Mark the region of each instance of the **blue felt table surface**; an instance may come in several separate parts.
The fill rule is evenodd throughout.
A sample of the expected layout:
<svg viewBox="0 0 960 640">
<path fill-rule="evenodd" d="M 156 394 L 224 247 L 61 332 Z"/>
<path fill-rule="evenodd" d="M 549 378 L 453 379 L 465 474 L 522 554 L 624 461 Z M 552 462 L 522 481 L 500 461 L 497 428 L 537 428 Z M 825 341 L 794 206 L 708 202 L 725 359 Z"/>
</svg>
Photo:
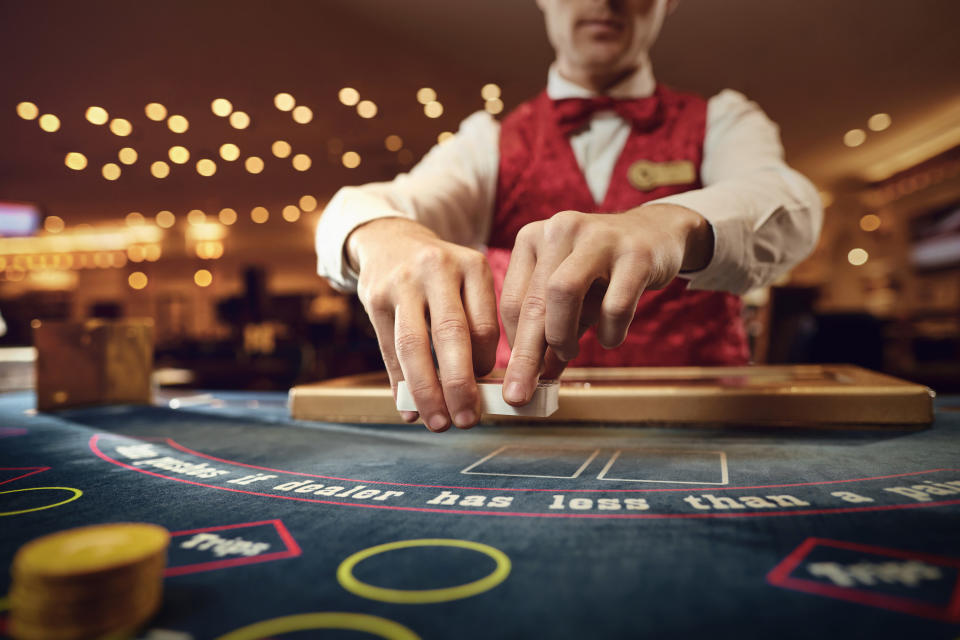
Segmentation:
<svg viewBox="0 0 960 640">
<path fill-rule="evenodd" d="M 396 623 L 420 638 L 756 638 L 958 638 L 960 623 L 960 397 L 936 398 L 936 420 L 930 428 L 816 429 L 621 426 L 481 425 L 471 430 L 432 435 L 421 426 L 310 423 L 290 420 L 284 394 L 211 392 L 175 408 L 119 406 L 35 414 L 30 392 L 0 395 L 0 561 L 8 567 L 18 546 L 37 536 L 74 526 L 117 521 L 152 521 L 173 531 L 163 608 L 140 637 L 165 629 L 210 639 L 257 622 L 313 612 L 350 612 Z M 451 547 L 428 543 L 373 554 L 350 570 L 357 581 L 407 594 L 437 589 L 452 598 L 456 587 L 493 576 L 508 557 L 510 571 L 475 594 L 440 602 L 382 602 L 373 591 L 354 592 L 338 578 L 338 568 L 352 555 L 377 545 L 420 539 L 454 540 Z M 276 621 L 269 637 L 378 637 L 357 631 L 333 630 L 289 633 Z M 11 586 L 6 570 L 0 574 L 0 595 Z"/>
</svg>

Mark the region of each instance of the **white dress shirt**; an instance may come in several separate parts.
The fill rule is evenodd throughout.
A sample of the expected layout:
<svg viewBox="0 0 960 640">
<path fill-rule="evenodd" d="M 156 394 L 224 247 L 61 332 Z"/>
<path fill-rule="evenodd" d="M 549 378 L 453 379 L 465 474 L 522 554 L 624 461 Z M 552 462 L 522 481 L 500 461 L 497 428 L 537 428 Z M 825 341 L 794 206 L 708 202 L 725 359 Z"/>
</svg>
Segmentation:
<svg viewBox="0 0 960 640">
<path fill-rule="evenodd" d="M 717 290 L 740 294 L 773 281 L 812 252 L 819 234 L 823 215 L 819 195 L 810 182 L 785 164 L 778 129 L 755 104 L 736 91 L 724 90 L 709 100 L 700 178 L 703 188 L 652 201 L 680 205 L 698 212 L 711 224 L 714 234 L 714 256 L 703 270 L 683 274 L 692 289 Z M 340 189 L 325 207 L 316 231 L 318 272 L 340 291 L 356 290 L 357 277 L 344 258 L 344 244 L 351 231 L 362 224 L 381 217 L 406 217 L 424 224 L 446 240 L 481 249 L 488 239 L 494 212 L 499 164 L 500 123 L 483 111 L 464 119 L 456 136 L 436 146 L 409 172 L 390 181 Z M 595 201 L 602 202 L 615 164 L 629 136 L 632 125 L 610 110 L 594 113 L 587 128 L 572 135 L 569 141 Z M 639 70 L 606 93 L 615 98 L 647 97 L 653 94 L 656 84 L 648 61 Z M 565 80 L 553 66 L 548 74 L 547 95 L 552 99 L 595 96 L 591 91 Z"/>
</svg>

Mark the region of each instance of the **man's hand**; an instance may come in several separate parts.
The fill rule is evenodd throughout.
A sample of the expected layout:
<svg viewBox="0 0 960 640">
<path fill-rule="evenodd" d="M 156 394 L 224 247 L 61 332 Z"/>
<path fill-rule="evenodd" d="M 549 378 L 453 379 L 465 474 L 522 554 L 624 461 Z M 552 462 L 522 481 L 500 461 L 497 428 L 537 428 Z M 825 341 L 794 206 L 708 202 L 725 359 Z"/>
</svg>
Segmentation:
<svg viewBox="0 0 960 640">
<path fill-rule="evenodd" d="M 434 431 L 445 431 L 452 423 L 461 428 L 469 428 L 479 421 L 479 399 L 476 378 L 489 372 L 494 365 L 499 334 L 493 280 L 485 257 L 477 251 L 441 240 L 431 231 L 418 223 L 402 218 L 387 218 L 369 222 L 353 231 L 346 242 L 347 257 L 359 273 L 358 294 L 373 324 L 395 397 L 399 380 L 405 380 L 426 426 Z M 431 336 L 440 372 L 438 380 L 431 352 Z M 411 422 L 417 419 L 417 412 L 403 412 L 404 419 Z"/>
<path fill-rule="evenodd" d="M 578 353 L 578 341 L 586 329 L 596 324 L 599 343 L 609 350 L 623 343 L 643 290 L 663 288 L 681 271 L 704 269 L 713 255 L 713 234 L 706 220 L 693 211 L 677 205 L 647 205 L 619 214 L 588 214 L 571 211 L 561 212 L 546 220 L 527 224 L 518 233 L 501 295 L 501 317 L 513 351 L 504 378 L 504 401 L 517 406 L 530 401 L 541 372 L 547 377 L 556 377 Z"/>
</svg>

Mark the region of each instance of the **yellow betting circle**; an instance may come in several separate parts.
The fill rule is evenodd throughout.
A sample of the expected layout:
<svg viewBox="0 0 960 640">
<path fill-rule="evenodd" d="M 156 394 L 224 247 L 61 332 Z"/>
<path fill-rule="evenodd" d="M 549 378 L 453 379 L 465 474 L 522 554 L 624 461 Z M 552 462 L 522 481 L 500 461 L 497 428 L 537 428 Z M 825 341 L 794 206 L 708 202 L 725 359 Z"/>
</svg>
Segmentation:
<svg viewBox="0 0 960 640">
<path fill-rule="evenodd" d="M 68 487 L 31 487 L 29 488 L 22 488 L 4 491 L 0 492 L 0 495 L 19 492 L 41 490 L 62 490 L 71 492 L 74 494 L 65 500 L 53 504 L 21 510 L 5 512 L 0 512 L 0 517 L 16 515 L 31 512 L 54 508 L 66 504 L 75 500 L 82 496 L 83 492 L 79 489 Z"/>
<path fill-rule="evenodd" d="M 495 587 L 505 580 L 511 571 L 511 562 L 508 556 L 501 551 L 489 545 L 471 541 L 455 539 L 412 539 L 378 545 L 355 553 L 342 562 L 337 571 L 337 578 L 342 587 L 352 593 L 368 599 L 399 604 L 424 604 L 444 602 L 466 598 L 485 592 Z M 496 564 L 494 571 L 487 576 L 476 581 L 448 588 L 417 590 L 406 590 L 383 588 L 362 582 L 353 575 L 353 571 L 357 564 L 375 555 L 394 550 L 416 547 L 430 547 L 430 546 L 453 547 L 476 551 L 493 559 Z"/>
<path fill-rule="evenodd" d="M 329 629 L 360 631 L 376 635 L 387 640 L 421 640 L 419 636 L 406 627 L 390 620 L 372 615 L 341 612 L 318 612 L 278 617 L 249 625 L 220 636 L 217 640 L 256 640 L 285 633 L 306 630 Z"/>
</svg>

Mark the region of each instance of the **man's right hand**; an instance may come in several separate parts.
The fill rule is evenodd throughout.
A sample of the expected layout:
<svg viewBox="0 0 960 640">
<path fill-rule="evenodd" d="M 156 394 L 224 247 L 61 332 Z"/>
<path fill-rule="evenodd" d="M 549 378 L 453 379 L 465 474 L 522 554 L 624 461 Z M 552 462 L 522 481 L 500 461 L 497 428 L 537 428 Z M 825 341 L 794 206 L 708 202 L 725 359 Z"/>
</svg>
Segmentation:
<svg viewBox="0 0 960 640">
<path fill-rule="evenodd" d="M 359 274 L 358 295 L 373 324 L 395 398 L 399 380 L 405 380 L 425 424 L 433 431 L 445 431 L 452 423 L 461 428 L 468 428 L 476 424 L 480 416 L 476 377 L 487 374 L 494 367 L 499 330 L 492 274 L 484 256 L 478 251 L 442 240 L 421 224 L 404 218 L 384 218 L 369 222 L 355 229 L 346 240 L 347 258 Z M 417 419 L 418 412 L 403 412 L 404 419 L 411 422 Z M 439 369 L 439 380 L 431 354 L 431 337 Z"/>
</svg>

